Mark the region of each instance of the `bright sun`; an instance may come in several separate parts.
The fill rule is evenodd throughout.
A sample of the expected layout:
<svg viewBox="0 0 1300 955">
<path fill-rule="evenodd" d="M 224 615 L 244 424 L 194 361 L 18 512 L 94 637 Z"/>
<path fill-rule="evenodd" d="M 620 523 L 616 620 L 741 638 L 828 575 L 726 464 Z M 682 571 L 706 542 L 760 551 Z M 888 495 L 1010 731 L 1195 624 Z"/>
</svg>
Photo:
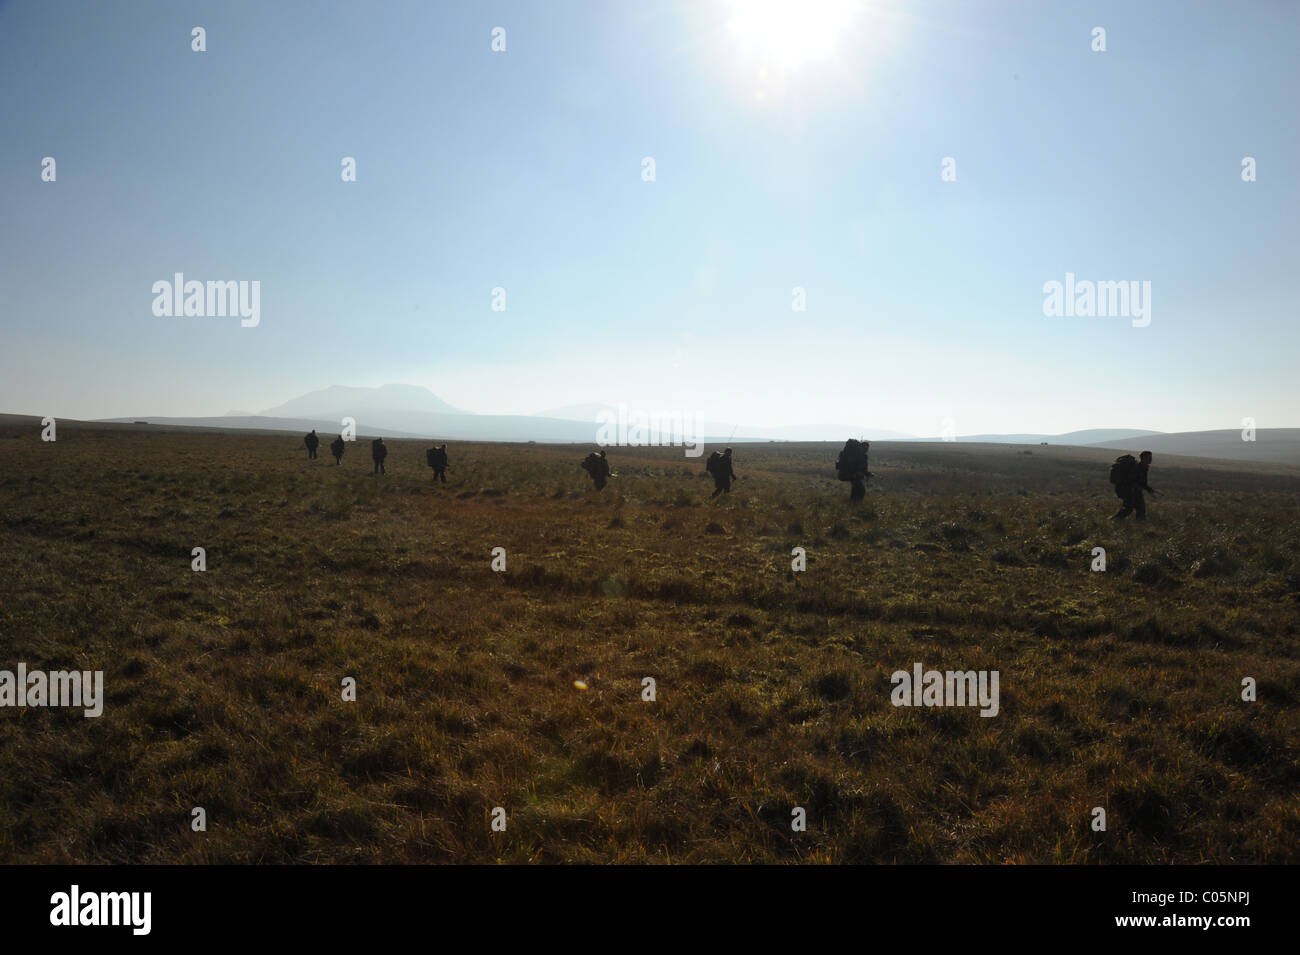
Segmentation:
<svg viewBox="0 0 1300 955">
<path fill-rule="evenodd" d="M 731 15 L 727 21 L 730 35 L 744 53 L 761 59 L 763 64 L 790 72 L 804 64 L 826 59 L 833 53 L 840 34 L 851 21 L 861 4 L 858 0 L 730 0 Z"/>
</svg>

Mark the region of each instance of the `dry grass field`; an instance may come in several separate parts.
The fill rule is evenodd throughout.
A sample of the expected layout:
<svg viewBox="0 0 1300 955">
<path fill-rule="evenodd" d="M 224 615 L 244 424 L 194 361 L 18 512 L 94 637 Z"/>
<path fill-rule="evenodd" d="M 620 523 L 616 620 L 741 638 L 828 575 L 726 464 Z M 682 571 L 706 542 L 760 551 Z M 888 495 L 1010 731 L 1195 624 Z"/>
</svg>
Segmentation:
<svg viewBox="0 0 1300 955">
<path fill-rule="evenodd" d="M 420 444 L 390 442 L 389 475 L 371 477 L 367 442 L 350 445 L 342 467 L 307 459 L 296 437 L 60 427 L 57 443 L 41 443 L 37 424 L 0 428 L 0 668 L 104 670 L 106 704 L 99 719 L 62 709 L 0 709 L 0 862 L 884 862 L 1031 863 L 1300 862 L 1300 538 L 1299 471 L 1263 466 L 1249 470 L 1156 456 L 1149 521 L 1111 523 L 1117 502 L 1105 478 L 1112 451 L 957 444 L 874 444 L 867 501 L 852 508 L 830 445 L 736 445 L 736 490 L 714 501 L 702 461 L 674 449 L 609 449 L 617 476 L 598 494 L 578 466 L 585 447 L 451 444 L 450 483 L 435 486 Z M 893 707 L 891 672 L 928 668 L 1000 671 L 1000 710 Z M 791 831 L 792 808 L 807 810 L 807 832 Z M 206 809 L 207 832 L 191 830 L 191 808 Z M 206 548 L 207 571 L 190 570 L 194 546 Z M 1107 571 L 1090 570 L 1095 546 L 1107 549 Z M 790 570 L 794 547 L 806 548 L 807 571 Z M 1241 701 L 1243 678 L 1257 681 L 1258 701 Z M 492 548 L 506 548 L 506 571 L 491 570 Z M 1107 809 L 1106 832 L 1089 827 L 1096 806 Z M 356 702 L 342 701 L 343 678 L 356 678 Z M 489 827 L 496 806 L 506 809 L 506 831 Z M 656 700 L 642 700 L 643 677 L 656 680 Z"/>
</svg>

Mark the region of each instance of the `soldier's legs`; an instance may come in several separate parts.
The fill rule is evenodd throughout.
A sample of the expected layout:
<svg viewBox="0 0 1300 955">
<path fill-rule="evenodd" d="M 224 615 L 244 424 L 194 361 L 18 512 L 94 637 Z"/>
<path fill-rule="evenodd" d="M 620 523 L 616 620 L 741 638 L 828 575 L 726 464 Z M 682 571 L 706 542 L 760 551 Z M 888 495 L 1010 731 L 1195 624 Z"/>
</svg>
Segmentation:
<svg viewBox="0 0 1300 955">
<path fill-rule="evenodd" d="M 850 501 L 858 501 L 865 498 L 865 487 L 862 479 L 856 479 L 851 482 L 851 490 Z"/>
<path fill-rule="evenodd" d="M 1136 512 L 1135 517 L 1138 520 L 1145 520 L 1146 513 L 1144 495 L 1140 488 L 1134 491 L 1132 501 L 1132 505 Z"/>
</svg>

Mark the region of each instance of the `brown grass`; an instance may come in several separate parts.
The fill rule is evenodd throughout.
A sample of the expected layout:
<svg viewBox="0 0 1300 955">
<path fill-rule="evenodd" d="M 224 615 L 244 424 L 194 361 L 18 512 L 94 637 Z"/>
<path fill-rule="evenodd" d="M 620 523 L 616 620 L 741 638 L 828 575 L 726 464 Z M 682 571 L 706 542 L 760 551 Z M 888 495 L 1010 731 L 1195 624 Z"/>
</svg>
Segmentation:
<svg viewBox="0 0 1300 955">
<path fill-rule="evenodd" d="M 101 719 L 53 709 L 0 710 L 0 862 L 752 862 L 1300 862 L 1297 623 L 1300 577 L 1295 472 L 1155 464 L 1150 522 L 1113 525 L 1106 452 L 933 445 L 877 445 L 867 501 L 851 508 L 828 445 L 737 445 L 737 490 L 712 503 L 702 462 L 673 449 L 610 449 L 617 477 L 598 495 L 578 466 L 579 448 L 453 444 L 449 485 L 433 485 L 420 445 L 392 442 L 387 478 L 370 478 L 367 448 L 351 444 L 343 467 L 306 461 L 294 438 L 61 428 L 57 444 L 40 443 L 36 427 L 0 436 L 0 668 L 104 669 L 107 701 Z M 889 674 L 920 661 L 928 668 L 1000 670 L 1001 712 L 893 707 Z M 1091 807 L 1108 809 L 1108 832 L 1089 830 Z M 207 548 L 208 572 L 190 571 L 191 547 Z M 1093 546 L 1107 548 L 1108 572 L 1089 571 Z M 1239 700 L 1245 676 L 1259 681 L 1259 702 Z M 793 546 L 807 548 L 808 571 L 790 572 Z M 207 809 L 208 832 L 190 831 L 193 806 Z M 793 806 L 807 809 L 808 832 L 790 831 Z M 508 810 L 506 832 L 489 831 L 492 807 Z M 343 677 L 357 678 L 358 702 L 340 700 Z M 507 548 L 507 573 L 488 567 L 495 546 Z M 640 699 L 645 676 L 657 680 L 657 702 Z"/>
</svg>

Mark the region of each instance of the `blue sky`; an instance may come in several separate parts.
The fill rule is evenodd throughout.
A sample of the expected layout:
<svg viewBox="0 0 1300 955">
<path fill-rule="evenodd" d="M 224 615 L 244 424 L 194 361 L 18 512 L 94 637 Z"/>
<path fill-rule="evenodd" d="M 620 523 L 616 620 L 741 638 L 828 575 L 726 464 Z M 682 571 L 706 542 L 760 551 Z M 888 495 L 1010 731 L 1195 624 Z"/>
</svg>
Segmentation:
<svg viewBox="0 0 1300 955">
<path fill-rule="evenodd" d="M 818 40 L 802 63 L 724 0 L 677 2 L 76 3 L 0 0 L 0 411 L 82 417 L 253 412 L 329 384 L 421 383 L 458 408 L 509 414 L 595 401 L 759 425 L 831 421 L 931 435 L 951 416 L 958 434 L 1136 426 L 1161 430 L 1300 426 L 1296 276 L 1300 274 L 1299 6 L 1289 3 L 860 2 L 846 19 L 818 21 L 818 1 L 791 2 L 814 19 L 767 22 L 788 38 Z M 243 329 L 237 319 L 155 317 L 151 285 L 179 271 L 188 279 L 261 281 L 261 324 Z M 1126 318 L 1045 317 L 1043 285 L 1070 272 L 1083 281 L 1151 281 L 1151 325 L 1138 329 Z M 342 157 L 357 158 L 357 182 L 340 181 Z M 1256 157 L 1258 182 L 1241 181 L 1242 157 Z M 207 53 L 191 52 L 192 27 L 206 28 Z M 56 158 L 57 182 L 40 181 L 44 156 Z M 943 157 L 956 159 L 957 181 L 940 181 Z M 1106 28 L 1106 53 L 1091 51 L 1093 27 Z M 806 288 L 807 311 L 791 311 L 793 287 Z M 490 50 L 495 26 L 506 28 L 506 52 Z M 492 288 L 506 288 L 506 311 L 492 311 Z M 656 182 L 641 179 L 645 156 L 655 158 Z"/>
</svg>

